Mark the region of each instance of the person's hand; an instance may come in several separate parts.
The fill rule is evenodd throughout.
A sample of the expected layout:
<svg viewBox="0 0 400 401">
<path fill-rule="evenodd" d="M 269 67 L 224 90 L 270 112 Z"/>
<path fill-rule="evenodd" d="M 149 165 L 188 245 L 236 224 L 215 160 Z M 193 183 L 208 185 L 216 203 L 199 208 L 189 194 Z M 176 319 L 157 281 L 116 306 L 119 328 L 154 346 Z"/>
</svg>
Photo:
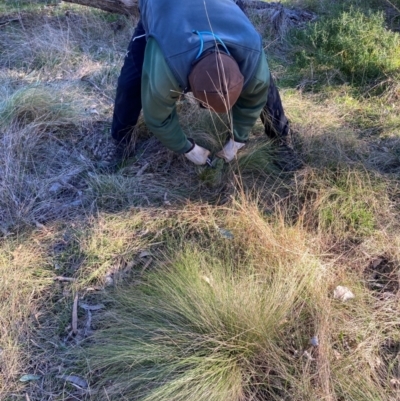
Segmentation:
<svg viewBox="0 0 400 401">
<path fill-rule="evenodd" d="M 236 142 L 232 139 L 229 139 L 229 140 L 225 145 L 222 150 L 217 153 L 216 156 L 225 160 L 225 162 L 229 162 L 233 160 L 238 150 L 245 146 L 245 143 L 242 143 Z"/>
<path fill-rule="evenodd" d="M 185 153 L 186 158 L 190 160 L 192 162 L 197 165 L 202 165 L 206 164 L 207 159 L 210 155 L 210 151 L 198 145 L 193 142 L 193 146 L 192 148 L 189 152 Z"/>
</svg>

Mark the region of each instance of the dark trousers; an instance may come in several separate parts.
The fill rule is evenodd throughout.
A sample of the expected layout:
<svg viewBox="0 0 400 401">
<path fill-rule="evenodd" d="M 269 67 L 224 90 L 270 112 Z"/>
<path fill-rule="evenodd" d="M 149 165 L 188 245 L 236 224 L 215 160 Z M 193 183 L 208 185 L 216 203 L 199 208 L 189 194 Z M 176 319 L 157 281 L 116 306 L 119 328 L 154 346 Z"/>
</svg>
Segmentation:
<svg viewBox="0 0 400 401">
<path fill-rule="evenodd" d="M 141 95 L 141 84 L 142 68 L 144 60 L 146 41 L 145 32 L 141 21 L 139 21 L 129 45 L 125 59 L 118 81 L 115 101 L 111 131 L 112 137 L 119 142 L 129 142 L 131 129 L 135 126 L 139 117 L 142 108 Z"/>
<path fill-rule="evenodd" d="M 270 75 L 270 83 L 268 91 L 268 96 L 267 101 L 261 113 L 260 117 L 263 124 L 265 128 L 265 132 L 268 137 L 272 139 L 281 139 L 285 140 L 287 138 L 289 131 L 289 122 L 285 115 L 283 107 L 279 93 L 277 88 L 274 82 L 272 75 Z"/>
<path fill-rule="evenodd" d="M 140 20 L 134 32 L 133 37 L 129 45 L 126 57 L 118 80 L 111 133 L 112 137 L 119 142 L 129 142 L 131 129 L 136 125 L 142 108 L 141 97 L 141 78 L 146 42 L 145 31 Z M 260 116 L 265 128 L 265 132 L 268 137 L 272 139 L 280 138 L 285 139 L 289 131 L 289 124 L 284 112 L 280 96 L 277 88 L 271 76 L 267 101 L 262 111 Z"/>
</svg>

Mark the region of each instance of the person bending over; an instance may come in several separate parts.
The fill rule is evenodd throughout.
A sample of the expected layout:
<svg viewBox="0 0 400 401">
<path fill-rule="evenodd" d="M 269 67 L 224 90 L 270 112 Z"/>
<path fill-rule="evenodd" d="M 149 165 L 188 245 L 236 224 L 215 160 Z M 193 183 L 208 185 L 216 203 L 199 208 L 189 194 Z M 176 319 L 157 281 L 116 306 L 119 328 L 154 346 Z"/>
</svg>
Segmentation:
<svg viewBox="0 0 400 401">
<path fill-rule="evenodd" d="M 234 159 L 238 150 L 244 146 L 256 121 L 260 116 L 265 128 L 265 133 L 280 145 L 291 149 L 289 143 L 289 124 L 284 112 L 279 93 L 272 79 L 262 44 L 262 38 L 239 6 L 232 0 L 139 0 L 140 18 L 129 46 L 118 81 L 111 132 L 111 136 L 121 151 L 128 148 L 134 127 L 142 110 L 146 125 L 165 147 L 179 154 L 183 154 L 196 165 L 205 165 L 210 154 L 209 150 L 202 147 L 186 136 L 179 123 L 175 104 L 182 93 L 192 92 L 200 107 L 205 107 L 216 113 L 231 113 L 231 130 L 229 140 L 216 155 L 228 162 Z"/>
</svg>

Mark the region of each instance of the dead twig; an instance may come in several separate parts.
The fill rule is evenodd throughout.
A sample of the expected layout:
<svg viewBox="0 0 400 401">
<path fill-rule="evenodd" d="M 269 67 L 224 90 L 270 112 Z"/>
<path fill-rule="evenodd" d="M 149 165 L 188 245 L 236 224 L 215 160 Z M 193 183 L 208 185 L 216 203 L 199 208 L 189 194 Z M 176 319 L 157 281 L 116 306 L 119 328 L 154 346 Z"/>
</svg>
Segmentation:
<svg viewBox="0 0 400 401">
<path fill-rule="evenodd" d="M 154 259 L 150 258 L 149 259 L 145 264 L 141 271 L 141 277 L 144 274 L 145 270 L 149 267 L 153 260 Z"/>
<path fill-rule="evenodd" d="M 58 276 L 53 279 L 54 281 L 67 282 L 75 282 L 76 280 L 75 278 L 60 276 Z"/>
<path fill-rule="evenodd" d="M 19 18 L 14 18 L 12 19 L 0 21 L 0 27 L 8 25 L 10 23 L 14 22 L 19 21 Z"/>
<path fill-rule="evenodd" d="M 72 332 L 75 336 L 77 334 L 78 328 L 78 301 L 79 299 L 78 292 L 75 296 L 73 305 L 72 314 Z"/>
<path fill-rule="evenodd" d="M 85 326 L 84 333 L 84 337 L 85 337 L 89 336 L 91 332 L 92 314 L 90 310 L 91 309 L 87 309 L 87 320 Z"/>
</svg>

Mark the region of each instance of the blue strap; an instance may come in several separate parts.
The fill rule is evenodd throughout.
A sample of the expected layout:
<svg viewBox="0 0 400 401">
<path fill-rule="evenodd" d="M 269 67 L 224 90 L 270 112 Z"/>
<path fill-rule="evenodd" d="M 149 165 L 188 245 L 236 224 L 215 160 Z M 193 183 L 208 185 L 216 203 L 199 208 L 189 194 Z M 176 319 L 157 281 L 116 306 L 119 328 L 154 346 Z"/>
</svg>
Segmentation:
<svg viewBox="0 0 400 401">
<path fill-rule="evenodd" d="M 215 40 L 219 42 L 223 47 L 229 56 L 230 54 L 226 46 L 220 37 L 212 32 L 208 31 L 201 31 L 193 30 L 192 32 L 198 35 L 200 39 L 200 48 L 195 59 L 198 59 L 202 53 L 203 52 L 204 42 L 203 35 L 210 35 L 215 38 Z"/>
</svg>

